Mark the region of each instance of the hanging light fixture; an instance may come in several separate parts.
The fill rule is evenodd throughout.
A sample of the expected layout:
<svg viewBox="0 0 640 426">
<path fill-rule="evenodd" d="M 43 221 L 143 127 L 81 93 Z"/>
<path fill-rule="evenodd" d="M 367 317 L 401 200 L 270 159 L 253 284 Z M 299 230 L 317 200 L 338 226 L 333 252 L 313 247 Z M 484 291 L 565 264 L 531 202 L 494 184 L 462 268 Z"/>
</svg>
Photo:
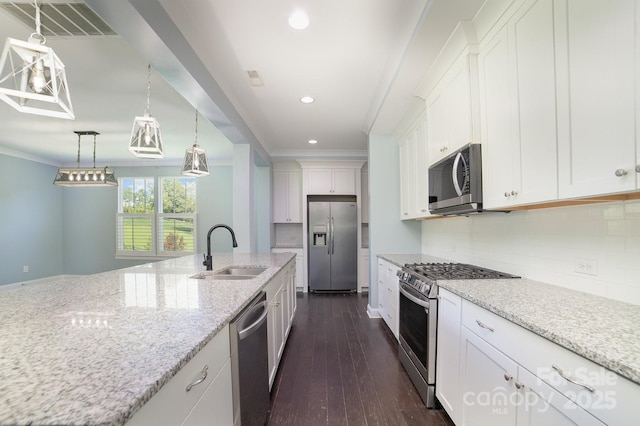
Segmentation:
<svg viewBox="0 0 640 426">
<path fill-rule="evenodd" d="M 199 147 L 197 142 L 198 132 L 198 112 L 196 109 L 195 124 L 195 140 L 193 146 L 185 150 L 186 151 L 181 174 L 187 176 L 192 176 L 197 177 L 210 175 L 205 150 Z"/>
<path fill-rule="evenodd" d="M 148 69 L 147 102 L 147 108 L 143 117 L 139 116 L 135 117 L 129 144 L 129 151 L 138 158 L 165 158 L 160 130 L 160 126 L 157 120 L 150 115 L 150 87 L 151 67 L 149 64 Z"/>
<path fill-rule="evenodd" d="M 74 131 L 78 136 L 77 168 L 59 168 L 53 182 L 55 185 L 76 187 L 83 186 L 99 187 L 110 186 L 117 186 L 118 184 L 113 170 L 106 167 L 102 168 L 96 168 L 95 162 L 96 142 L 96 136 L 100 133 L 93 131 Z M 80 144 L 82 135 L 93 135 L 94 139 L 93 152 L 93 168 L 80 168 Z"/>
<path fill-rule="evenodd" d="M 31 34 L 27 42 L 7 37 L 0 61 L 0 99 L 20 112 L 59 118 L 75 119 L 69 92 L 64 64 L 51 48 L 45 46 L 46 38 L 41 33 L 40 10 L 39 1 L 35 0 L 35 18 L 36 32 Z"/>
</svg>

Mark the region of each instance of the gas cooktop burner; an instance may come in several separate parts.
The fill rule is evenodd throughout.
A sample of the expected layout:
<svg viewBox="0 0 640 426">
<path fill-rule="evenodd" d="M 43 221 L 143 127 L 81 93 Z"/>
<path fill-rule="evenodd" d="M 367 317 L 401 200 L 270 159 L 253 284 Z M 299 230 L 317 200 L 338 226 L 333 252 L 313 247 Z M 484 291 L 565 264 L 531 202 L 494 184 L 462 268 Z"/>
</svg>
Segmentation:
<svg viewBox="0 0 640 426">
<path fill-rule="evenodd" d="M 414 263 L 414 264 L 404 264 L 405 269 L 412 271 L 417 274 L 421 275 L 428 279 L 436 281 L 443 279 L 490 279 L 513 278 L 520 278 L 516 276 L 485 268 L 467 264 L 455 263 Z"/>
</svg>

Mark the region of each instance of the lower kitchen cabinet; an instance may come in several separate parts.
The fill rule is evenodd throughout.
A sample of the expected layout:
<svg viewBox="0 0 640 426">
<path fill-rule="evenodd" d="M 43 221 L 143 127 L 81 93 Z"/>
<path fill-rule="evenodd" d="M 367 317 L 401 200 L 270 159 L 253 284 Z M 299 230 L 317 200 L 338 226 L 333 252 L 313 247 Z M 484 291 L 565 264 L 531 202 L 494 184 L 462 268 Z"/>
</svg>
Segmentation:
<svg viewBox="0 0 640 426">
<path fill-rule="evenodd" d="M 143 426 L 164 424 L 181 425 L 197 425 L 206 424 L 233 425 L 233 419 L 232 380 L 231 376 L 230 355 L 229 327 L 226 326 L 203 348 L 130 419 L 127 426 Z M 203 378 L 204 379 L 187 391 L 187 387 Z"/>
<path fill-rule="evenodd" d="M 438 324 L 437 343 L 436 396 L 451 419 L 457 424 L 459 423 L 460 403 L 459 389 L 460 365 L 460 345 L 461 301 L 460 297 L 440 287 L 438 298 Z"/>
<path fill-rule="evenodd" d="M 639 417 L 640 386 L 578 355 L 483 308 L 441 288 L 439 296 L 438 343 L 436 382 L 436 396 L 457 426 L 492 425 L 542 426 L 551 425 L 628 425 Z"/>
<path fill-rule="evenodd" d="M 265 288 L 269 309 L 267 319 L 268 345 L 269 386 L 271 390 L 284 349 L 296 309 L 295 282 L 295 274 L 296 266 L 295 261 L 291 260 L 283 269 L 279 274 L 275 276 L 272 280 Z"/>
<path fill-rule="evenodd" d="M 399 268 L 390 262 L 380 258 L 378 260 L 378 311 L 397 339 L 399 332 L 399 323 L 398 319 L 399 313 L 399 299 L 398 280 L 397 273 Z"/>
</svg>

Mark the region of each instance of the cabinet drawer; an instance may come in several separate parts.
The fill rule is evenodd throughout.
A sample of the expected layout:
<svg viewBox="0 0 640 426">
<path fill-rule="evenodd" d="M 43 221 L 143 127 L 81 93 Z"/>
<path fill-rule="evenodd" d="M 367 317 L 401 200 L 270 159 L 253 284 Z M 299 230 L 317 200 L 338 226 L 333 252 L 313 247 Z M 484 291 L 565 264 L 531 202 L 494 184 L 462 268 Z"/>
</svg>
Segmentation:
<svg viewBox="0 0 640 426">
<path fill-rule="evenodd" d="M 466 327 L 471 331 L 509 356 L 517 359 L 513 351 L 526 342 L 518 340 L 525 337 L 528 332 L 521 327 L 466 300 L 462 301 L 462 325 Z"/>
<path fill-rule="evenodd" d="M 226 326 L 203 348 L 167 383 L 137 412 L 127 424 L 133 426 L 155 424 L 180 424 L 186 417 L 230 358 L 229 333 L 229 327 Z M 187 386 L 202 377 L 204 365 L 208 366 L 206 379 L 199 384 L 192 387 L 190 391 L 186 391 Z M 229 382 L 229 393 L 231 393 L 231 383 Z"/>
</svg>

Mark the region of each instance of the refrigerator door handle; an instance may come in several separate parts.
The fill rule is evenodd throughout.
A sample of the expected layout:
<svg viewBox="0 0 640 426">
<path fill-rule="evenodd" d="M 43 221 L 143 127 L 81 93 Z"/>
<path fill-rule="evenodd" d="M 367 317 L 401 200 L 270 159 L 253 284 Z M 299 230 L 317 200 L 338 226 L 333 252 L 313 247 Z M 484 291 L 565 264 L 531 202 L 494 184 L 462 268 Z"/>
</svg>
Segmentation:
<svg viewBox="0 0 640 426">
<path fill-rule="evenodd" d="M 331 223 L 330 218 L 327 218 L 327 233 L 326 237 L 327 253 L 329 255 L 331 255 L 331 246 L 330 242 L 332 241 Z"/>
<path fill-rule="evenodd" d="M 334 230 L 334 219 L 332 215 L 331 220 L 331 253 L 333 256 L 334 252 L 335 245 Z"/>
</svg>

